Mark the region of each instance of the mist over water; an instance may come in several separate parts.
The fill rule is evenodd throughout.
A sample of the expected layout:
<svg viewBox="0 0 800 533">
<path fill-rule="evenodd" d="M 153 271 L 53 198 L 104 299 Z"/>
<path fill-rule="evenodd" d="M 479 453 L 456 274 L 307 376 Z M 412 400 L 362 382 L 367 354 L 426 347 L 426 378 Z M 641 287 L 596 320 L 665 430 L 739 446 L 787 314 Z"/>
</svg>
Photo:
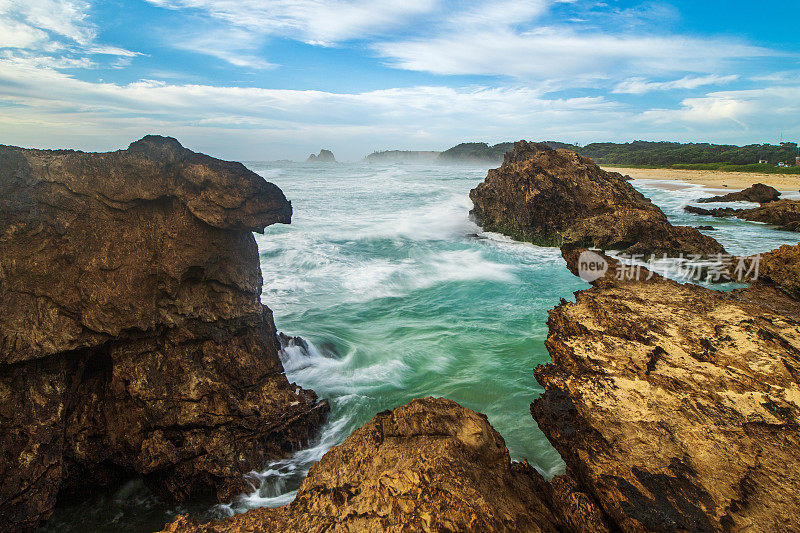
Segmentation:
<svg viewBox="0 0 800 533">
<path fill-rule="evenodd" d="M 247 476 L 253 490 L 225 506 L 196 501 L 189 506 L 166 505 L 135 481 L 107 497 L 58 511 L 45 531 L 154 531 L 181 512 L 206 520 L 255 507 L 284 505 L 292 500 L 309 467 L 377 413 L 425 396 L 444 396 L 487 415 L 492 425 L 502 434 L 514 460 L 526 459 L 547 476 L 562 472 L 563 462 L 533 421 L 528 406 L 543 391 L 533 377 L 534 366 L 551 361 L 545 347 L 547 311 L 588 285 L 567 270 L 558 250 L 515 242 L 501 235 L 485 233 L 467 217 L 471 204 L 467 193 L 485 178 L 487 167 L 355 164 L 247 163 L 249 167 L 280 187 L 293 204 L 292 225 L 273 225 L 257 238 L 264 281 L 262 301 L 272 309 L 278 330 L 305 338 L 310 347 L 287 346 L 281 354 L 288 379 L 330 401 L 331 413 L 317 440 L 288 458 Z M 731 254 L 749 254 L 770 250 L 784 243 L 798 243 L 798 234 L 777 231 L 757 223 L 697 216 L 683 212 L 683 205 L 716 192 L 695 185 L 669 191 L 650 181 L 636 181 L 632 184 L 661 207 L 675 224 L 711 225 L 717 230 L 704 232 L 719 240 Z"/>
</svg>

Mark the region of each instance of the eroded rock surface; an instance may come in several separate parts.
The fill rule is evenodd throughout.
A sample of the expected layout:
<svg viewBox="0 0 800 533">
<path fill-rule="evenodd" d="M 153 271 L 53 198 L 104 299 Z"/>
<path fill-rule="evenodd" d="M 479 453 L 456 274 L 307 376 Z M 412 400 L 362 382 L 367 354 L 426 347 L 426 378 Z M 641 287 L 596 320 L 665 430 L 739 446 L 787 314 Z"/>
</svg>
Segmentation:
<svg viewBox="0 0 800 533">
<path fill-rule="evenodd" d="M 473 215 L 486 230 L 499 232 L 517 239 L 545 245 L 577 244 L 590 247 L 622 250 L 632 254 L 693 254 L 710 255 L 724 252 L 723 247 L 712 238 L 702 234 L 694 228 L 672 225 L 661 210 L 630 185 L 621 174 L 601 170 L 592 160 L 567 150 L 554 150 L 544 145 L 519 141 L 507 155 L 501 167 L 489 171 L 486 180 L 469 193 L 474 204 Z"/>
<path fill-rule="evenodd" d="M 444 399 L 424 398 L 378 415 L 347 438 L 343 444 L 330 450 L 310 471 L 292 504 L 276 509 L 258 509 L 218 522 L 198 524 L 183 516 L 165 529 L 172 533 L 202 532 L 215 533 L 266 531 L 306 532 L 331 531 L 399 531 L 416 532 L 463 531 L 485 532 L 490 531 L 608 531 L 597 507 L 565 478 L 551 486 L 528 464 L 511 463 L 503 439 L 489 424 L 484 416 Z"/>
<path fill-rule="evenodd" d="M 175 139 L 149 136 L 121 151 L 99 154 L 65 151 L 43 151 L 0 146 L 0 475 L 0 531 L 30 530 L 48 516 L 58 496 L 77 496 L 135 475 L 144 475 L 149 484 L 178 499 L 211 495 L 225 501 L 245 489 L 241 474 L 305 442 L 328 409 L 314 394 L 289 384 L 283 374 L 271 312 L 259 302 L 262 283 L 256 244 L 251 232 L 277 222 L 289 223 L 292 207 L 279 189 L 239 164 L 222 161 L 184 149 Z"/>
<path fill-rule="evenodd" d="M 780 230 L 799 232 L 800 228 L 800 201 L 783 199 L 764 204 L 759 207 L 739 209 L 735 208 L 724 208 L 706 209 L 695 206 L 685 206 L 685 210 L 690 213 L 721 218 L 728 217 L 737 217 L 745 220 L 765 223 L 777 226 Z"/>
<path fill-rule="evenodd" d="M 800 529 L 800 386 L 800 304 L 786 293 L 797 289 L 798 246 L 781 248 L 763 261 L 769 275 L 749 289 L 723 293 L 688 284 L 683 285 L 655 275 L 648 281 L 620 281 L 608 276 L 595 282 L 595 287 L 576 293 L 576 303 L 563 302 L 550 313 L 547 346 L 554 363 L 537 368 L 536 376 L 547 392 L 531 406 L 534 418 L 567 463 L 576 483 L 621 531 L 789 531 Z M 574 272 L 575 249 L 564 254 Z"/>
<path fill-rule="evenodd" d="M 732 202 L 739 201 L 745 201 L 763 204 L 778 200 L 781 194 L 779 190 L 764 184 L 758 183 L 741 191 L 726 194 L 697 200 L 698 203 Z"/>
</svg>

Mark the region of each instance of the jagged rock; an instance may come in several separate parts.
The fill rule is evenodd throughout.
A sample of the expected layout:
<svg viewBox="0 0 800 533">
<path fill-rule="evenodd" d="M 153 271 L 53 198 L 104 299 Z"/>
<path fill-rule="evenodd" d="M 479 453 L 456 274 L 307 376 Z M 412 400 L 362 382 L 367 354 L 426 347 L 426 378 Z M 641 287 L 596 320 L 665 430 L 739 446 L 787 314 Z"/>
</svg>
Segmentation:
<svg viewBox="0 0 800 533">
<path fill-rule="evenodd" d="M 536 369 L 536 377 L 546 391 L 532 406 L 534 418 L 565 461 L 577 487 L 600 506 L 616 531 L 793 531 L 800 528 L 800 386 L 800 302 L 775 289 L 789 281 L 797 289 L 796 276 L 800 247 L 781 248 L 765 261 L 773 275 L 749 288 L 726 293 L 674 282 L 655 275 L 648 281 L 619 281 L 609 275 L 596 281 L 593 288 L 578 292 L 574 303 L 564 301 L 550 313 L 547 346 L 554 362 Z M 565 250 L 565 258 L 574 272 L 578 250 Z"/>
<path fill-rule="evenodd" d="M 750 221 L 761 222 L 777 226 L 780 230 L 799 232 L 800 228 L 800 201 L 785 199 L 781 199 L 764 204 L 759 207 L 748 209 L 725 208 L 707 209 L 694 206 L 685 206 L 686 211 L 694 214 L 717 217 L 735 217 Z"/>
<path fill-rule="evenodd" d="M 309 346 L 307 341 L 301 337 L 297 336 L 290 336 L 282 332 L 278 333 L 278 339 L 282 350 L 288 347 L 299 347 L 303 352 L 307 354 L 309 350 Z"/>
<path fill-rule="evenodd" d="M 732 202 L 737 201 L 745 201 L 763 204 L 778 200 L 781 194 L 778 190 L 765 184 L 757 183 L 750 187 L 741 191 L 697 200 L 698 203 Z"/>
<path fill-rule="evenodd" d="M 57 497 L 85 497 L 88 492 L 138 474 L 154 487 L 178 500 L 210 494 L 224 501 L 246 489 L 241 475 L 307 441 L 328 408 L 312 393 L 289 384 L 283 374 L 271 312 L 259 302 L 262 280 L 253 232 L 276 222 L 289 223 L 292 207 L 279 189 L 237 163 L 224 162 L 183 148 L 175 139 L 149 136 L 120 151 L 102 154 L 0 147 L 0 445 L 0 531 L 29 530 L 48 517 Z"/>
<path fill-rule="evenodd" d="M 322 149 L 318 155 L 311 154 L 307 159 L 307 162 L 312 162 L 331 163 L 336 162 L 335 158 L 333 154 L 330 150 Z"/>
<path fill-rule="evenodd" d="M 783 245 L 777 249 L 764 254 L 760 254 L 758 278 L 758 284 L 768 284 L 777 288 L 791 297 L 800 300 L 800 245 Z"/>
<path fill-rule="evenodd" d="M 558 478 L 554 484 L 548 483 L 526 463 L 511 463 L 503 439 L 489 424 L 484 416 L 444 399 L 424 398 L 379 414 L 347 438 L 343 444 L 332 449 L 313 467 L 290 505 L 274 509 L 256 509 L 222 521 L 201 525 L 183 516 L 165 528 L 170 533 L 205 532 L 278 531 L 291 532 L 326 531 L 426 532 L 441 531 L 608 531 L 599 509 L 566 478 Z M 554 501 L 560 514 L 549 511 Z"/>
<path fill-rule="evenodd" d="M 546 146 L 520 141 L 506 155 L 502 167 L 489 171 L 486 180 L 469 193 L 475 207 L 472 213 L 485 230 L 500 232 L 516 239 L 549 246 L 570 243 L 606 249 L 620 249 L 632 254 L 715 254 L 724 252 L 723 247 L 712 238 L 701 234 L 695 228 L 671 225 L 662 211 L 636 190 L 620 174 L 603 171 L 589 159 L 567 150 L 553 150 Z"/>
</svg>

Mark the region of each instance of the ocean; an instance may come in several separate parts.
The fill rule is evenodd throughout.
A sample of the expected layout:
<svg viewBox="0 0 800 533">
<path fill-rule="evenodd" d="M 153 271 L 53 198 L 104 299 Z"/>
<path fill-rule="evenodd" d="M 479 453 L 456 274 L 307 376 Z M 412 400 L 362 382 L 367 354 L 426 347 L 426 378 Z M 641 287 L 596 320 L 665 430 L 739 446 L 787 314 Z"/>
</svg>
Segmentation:
<svg viewBox="0 0 800 533">
<path fill-rule="evenodd" d="M 291 346 L 281 354 L 288 379 L 330 401 L 331 414 L 318 439 L 286 460 L 275 462 L 248 476 L 253 490 L 225 506 L 199 502 L 186 506 L 166 505 L 140 483 L 132 482 L 113 494 L 72 507 L 60 507 L 44 531 L 153 531 L 178 514 L 188 512 L 206 520 L 254 507 L 283 505 L 291 501 L 308 468 L 327 451 L 379 412 L 425 396 L 447 397 L 486 415 L 505 440 L 513 459 L 526 459 L 547 477 L 563 472 L 563 463 L 530 416 L 529 404 L 543 391 L 533 377 L 533 368 L 550 360 L 545 346 L 548 310 L 589 285 L 567 271 L 558 249 L 537 247 L 483 231 L 469 219 L 469 191 L 485 178 L 488 167 L 399 164 L 320 164 L 248 162 L 247 166 L 281 188 L 294 206 L 292 225 L 273 225 L 257 238 L 264 281 L 262 301 L 272 309 L 278 330 L 307 340 L 310 353 Z M 799 234 L 773 230 L 763 224 L 690 215 L 681 208 L 694 199 L 721 192 L 688 185 L 669 190 L 660 182 L 636 181 L 631 183 L 664 210 L 674 224 L 714 226 L 707 232 L 734 254 L 749 255 L 800 241 Z"/>
</svg>

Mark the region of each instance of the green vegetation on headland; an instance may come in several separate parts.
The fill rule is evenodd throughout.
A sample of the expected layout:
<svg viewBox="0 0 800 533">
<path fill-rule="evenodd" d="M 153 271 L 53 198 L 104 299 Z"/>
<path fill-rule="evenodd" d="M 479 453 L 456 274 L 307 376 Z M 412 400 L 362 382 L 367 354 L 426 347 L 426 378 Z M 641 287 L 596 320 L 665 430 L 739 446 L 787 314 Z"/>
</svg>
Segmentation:
<svg viewBox="0 0 800 533">
<path fill-rule="evenodd" d="M 797 143 L 786 142 L 777 145 L 767 144 L 755 144 L 743 146 L 693 143 L 635 141 L 630 143 L 594 143 L 582 146 L 553 141 L 543 141 L 548 147 L 556 149 L 562 148 L 572 150 L 592 159 L 599 165 L 646 168 L 671 168 L 691 170 L 707 170 L 791 174 L 800 174 L 800 167 L 790 166 L 778 167 L 779 162 L 793 166 L 799 154 Z M 477 142 L 459 144 L 438 154 L 435 160 L 444 163 L 477 163 L 486 162 L 500 164 L 505 153 L 511 149 L 514 143 L 506 142 L 493 145 Z M 377 152 L 367 156 L 367 160 L 393 160 L 434 159 L 435 152 Z"/>
<path fill-rule="evenodd" d="M 763 174 L 800 174 L 800 167 L 777 167 L 773 165 L 756 163 L 752 165 L 731 165 L 727 163 L 697 163 L 693 164 L 683 164 L 673 165 L 669 168 L 675 168 L 685 170 L 719 170 L 725 172 L 755 172 Z"/>
<path fill-rule="evenodd" d="M 782 143 L 778 145 L 764 144 L 755 144 L 743 146 L 725 145 L 717 145 L 705 143 L 692 143 L 654 142 L 636 141 L 631 143 L 594 143 L 581 147 L 573 147 L 574 150 L 602 165 L 612 165 L 632 167 L 663 168 L 672 168 L 690 170 L 715 170 L 719 171 L 800 174 L 800 167 L 777 167 L 779 163 L 793 165 L 798 154 L 798 147 L 796 143 Z"/>
</svg>

